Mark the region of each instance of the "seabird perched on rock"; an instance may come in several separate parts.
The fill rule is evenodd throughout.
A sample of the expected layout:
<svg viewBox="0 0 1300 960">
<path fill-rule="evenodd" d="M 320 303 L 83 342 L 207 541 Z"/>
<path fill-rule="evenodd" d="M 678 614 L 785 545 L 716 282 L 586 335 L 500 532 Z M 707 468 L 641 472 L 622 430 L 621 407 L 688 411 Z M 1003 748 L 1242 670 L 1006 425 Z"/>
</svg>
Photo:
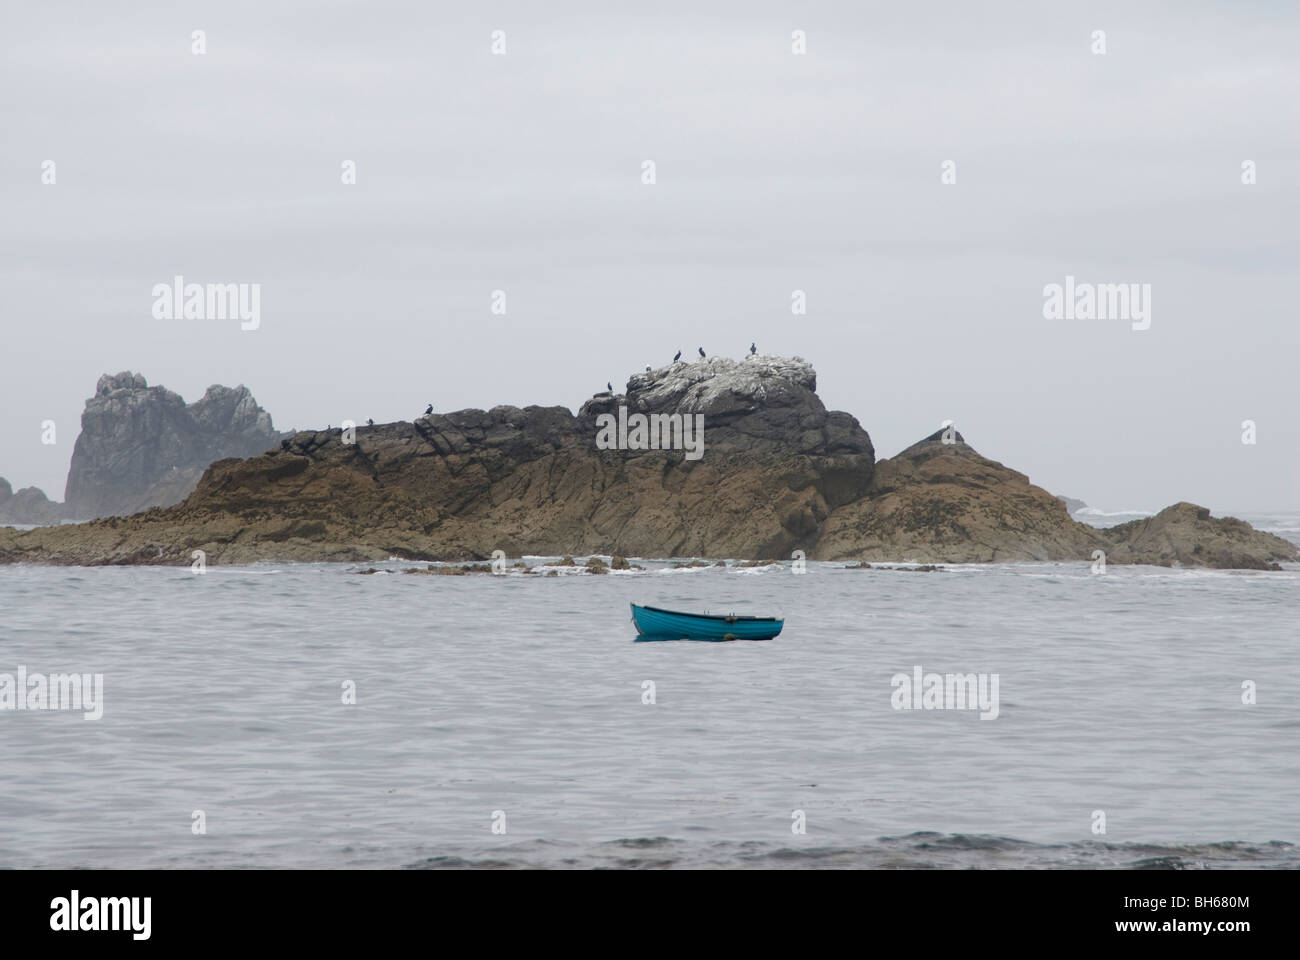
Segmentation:
<svg viewBox="0 0 1300 960">
<path fill-rule="evenodd" d="M 706 354 L 702 347 L 698 347 L 698 351 L 701 358 L 705 358 Z"/>
<path fill-rule="evenodd" d="M 431 402 L 426 408 L 425 415 L 430 415 L 433 411 Z"/>
<path fill-rule="evenodd" d="M 756 354 L 756 345 L 752 341 L 750 349 L 750 354 L 751 356 Z"/>
<path fill-rule="evenodd" d="M 607 391 L 611 393 L 612 395 L 613 390 L 612 383 L 608 382 L 607 383 Z"/>
<path fill-rule="evenodd" d="M 645 370 L 647 373 L 651 372 L 651 365 L 647 364 L 645 368 Z"/>
<path fill-rule="evenodd" d="M 673 363 L 679 361 L 681 356 L 680 348 L 676 353 L 673 359 Z"/>
<path fill-rule="evenodd" d="M 374 422 L 372 418 L 368 418 L 367 423 L 367 425 L 372 427 L 374 426 Z"/>
</svg>

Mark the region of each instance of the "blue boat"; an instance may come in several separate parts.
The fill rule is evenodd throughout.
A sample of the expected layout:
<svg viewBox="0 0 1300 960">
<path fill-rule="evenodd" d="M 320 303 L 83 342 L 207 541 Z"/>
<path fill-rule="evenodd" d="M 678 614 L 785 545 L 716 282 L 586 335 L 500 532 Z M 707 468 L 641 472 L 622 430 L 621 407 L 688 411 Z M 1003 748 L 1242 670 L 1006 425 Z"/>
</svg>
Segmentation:
<svg viewBox="0 0 1300 960">
<path fill-rule="evenodd" d="M 632 619 L 638 631 L 638 640 L 658 640 L 681 639 L 713 641 L 746 640 L 765 640 L 775 638 L 781 631 L 785 620 L 772 617 L 698 614 L 677 612 L 631 603 Z"/>
</svg>

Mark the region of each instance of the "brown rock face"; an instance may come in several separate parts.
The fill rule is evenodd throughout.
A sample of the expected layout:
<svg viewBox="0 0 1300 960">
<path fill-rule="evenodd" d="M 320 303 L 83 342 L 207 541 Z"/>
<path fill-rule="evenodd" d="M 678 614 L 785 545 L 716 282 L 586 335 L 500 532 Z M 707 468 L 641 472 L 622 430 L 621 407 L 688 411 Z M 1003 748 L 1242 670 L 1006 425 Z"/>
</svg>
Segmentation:
<svg viewBox="0 0 1300 960">
<path fill-rule="evenodd" d="M 1026 476 L 981 456 L 956 432 L 946 444 L 940 431 L 889 459 L 878 462 L 870 494 L 832 513 L 813 554 L 815 559 L 906 560 L 928 563 L 1071 560 L 1088 559 L 1092 550 L 1106 547 L 1097 530 L 1070 519 L 1065 502 L 1030 483 Z"/>
<path fill-rule="evenodd" d="M 1112 545 L 1107 557 L 1108 562 L 1246 569 L 1280 569 L 1278 562 L 1297 560 L 1296 545 L 1274 535 L 1255 530 L 1246 522 L 1233 518 L 1212 518 L 1208 509 L 1186 502 L 1179 502 L 1151 517 L 1129 522 L 1103 531 Z"/>
</svg>

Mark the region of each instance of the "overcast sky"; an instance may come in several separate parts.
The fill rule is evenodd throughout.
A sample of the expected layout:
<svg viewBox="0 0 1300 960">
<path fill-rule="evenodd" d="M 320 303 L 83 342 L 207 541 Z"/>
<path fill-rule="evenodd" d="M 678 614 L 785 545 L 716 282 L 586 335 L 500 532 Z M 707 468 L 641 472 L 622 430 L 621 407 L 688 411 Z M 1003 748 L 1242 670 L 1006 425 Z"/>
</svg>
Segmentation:
<svg viewBox="0 0 1300 960">
<path fill-rule="evenodd" d="M 1300 12 L 1283 3 L 641 3 L 91 3 L 7 4 L 0 20 L 0 286 L 3 291 L 0 475 L 60 499 L 82 408 L 100 374 L 130 368 L 194 401 L 210 383 L 246 384 L 282 429 L 413 418 L 431 401 L 440 411 L 505 403 L 579 406 L 590 394 L 683 350 L 740 356 L 750 345 L 813 362 L 825 404 L 857 415 L 884 458 L 953 419 L 972 445 L 1049 489 L 1107 509 L 1154 509 L 1185 498 L 1221 511 L 1300 509 L 1300 428 L 1297 405 L 1300 130 Z M 151 288 L 179 274 L 194 283 L 261 283 L 261 329 L 243 332 L 237 320 L 155 320 Z M 1045 320 L 1042 288 L 1069 275 L 1081 282 L 1151 284 L 1151 328 L 1137 332 L 1126 319 Z M 807 316 L 790 314 L 794 289 L 807 291 Z M 494 289 L 507 292 L 506 316 L 489 311 Z M 41 421 L 56 421 L 57 444 L 41 444 Z M 357 184 L 340 183 L 343 161 L 356 161 Z M 792 54 L 792 31 L 806 32 L 807 55 Z M 1240 442 L 1245 419 L 1257 422 L 1257 444 Z M 505 31 L 506 55 L 492 55 L 492 31 Z M 41 184 L 43 161 L 55 160 L 56 183 Z M 195 29 L 206 31 L 206 54 L 191 53 Z M 956 184 L 940 183 L 945 160 L 956 162 Z M 656 184 L 642 184 L 643 160 L 656 163 Z M 1242 184 L 1244 160 L 1256 163 L 1257 184 Z M 1093 54 L 1093 31 L 1105 31 L 1106 54 Z"/>
</svg>

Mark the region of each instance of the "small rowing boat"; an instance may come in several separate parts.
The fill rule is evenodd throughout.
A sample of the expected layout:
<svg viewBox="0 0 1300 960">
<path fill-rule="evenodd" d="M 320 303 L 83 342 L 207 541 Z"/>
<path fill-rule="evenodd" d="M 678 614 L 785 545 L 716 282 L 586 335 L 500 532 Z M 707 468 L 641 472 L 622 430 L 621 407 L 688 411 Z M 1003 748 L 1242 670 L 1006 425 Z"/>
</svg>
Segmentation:
<svg viewBox="0 0 1300 960">
<path fill-rule="evenodd" d="M 745 640 L 765 640 L 774 638 L 782 631 L 784 618 L 729 615 L 696 614 L 671 611 L 653 607 L 631 604 L 632 620 L 638 631 L 638 639 L 652 640 L 683 639 L 714 641 Z"/>
</svg>

